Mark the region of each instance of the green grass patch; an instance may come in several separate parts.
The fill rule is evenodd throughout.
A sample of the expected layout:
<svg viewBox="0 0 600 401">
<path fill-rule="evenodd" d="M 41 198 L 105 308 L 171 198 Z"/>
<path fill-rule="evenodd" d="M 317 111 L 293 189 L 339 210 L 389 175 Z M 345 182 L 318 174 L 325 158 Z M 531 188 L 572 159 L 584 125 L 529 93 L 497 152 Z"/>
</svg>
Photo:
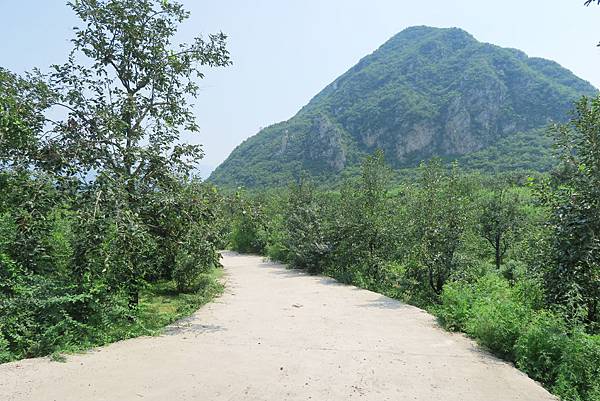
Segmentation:
<svg viewBox="0 0 600 401">
<path fill-rule="evenodd" d="M 203 274 L 199 277 L 198 290 L 192 293 L 178 293 L 174 281 L 164 281 L 158 282 L 150 286 L 143 291 L 140 298 L 140 305 L 138 309 L 138 317 L 132 329 L 139 329 L 147 334 L 156 334 L 161 332 L 164 327 L 180 319 L 190 315 L 203 305 L 209 302 L 223 292 L 223 286 L 219 280 L 223 273 L 223 269 L 213 269 L 211 272 Z"/>
<path fill-rule="evenodd" d="M 200 274 L 195 285 L 196 290 L 188 293 L 179 293 L 173 280 L 165 280 L 149 284 L 140 294 L 140 300 L 137 310 L 133 311 L 130 319 L 109 320 L 91 330 L 87 336 L 80 337 L 77 342 L 71 342 L 61 345 L 51 353 L 51 359 L 55 361 L 65 361 L 64 354 L 81 352 L 91 348 L 108 344 L 121 340 L 143 336 L 152 336 L 161 334 L 164 328 L 178 320 L 189 316 L 222 293 L 224 287 L 220 280 L 224 271 L 220 268 L 213 268 L 209 272 Z"/>
</svg>

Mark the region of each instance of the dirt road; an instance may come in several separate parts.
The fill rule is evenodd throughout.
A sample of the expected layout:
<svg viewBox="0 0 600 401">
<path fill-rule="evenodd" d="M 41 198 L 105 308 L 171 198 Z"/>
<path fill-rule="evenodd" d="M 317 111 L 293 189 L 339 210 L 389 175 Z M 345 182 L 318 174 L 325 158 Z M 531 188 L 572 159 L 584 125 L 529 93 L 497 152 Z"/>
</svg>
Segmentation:
<svg viewBox="0 0 600 401">
<path fill-rule="evenodd" d="M 544 389 L 513 367 L 490 356 L 461 335 L 448 333 L 436 327 L 434 318 L 421 310 L 364 290 L 338 284 L 331 279 L 309 276 L 263 261 L 260 257 L 226 254 L 224 260 L 227 276 L 227 289 L 224 295 L 160 337 L 127 340 L 81 355 L 69 356 L 66 363 L 51 362 L 47 359 L 35 359 L 0 365 L 0 400 L 64 401 L 181 400 L 274 400 L 369 400 L 478 401 L 555 400 Z"/>
</svg>

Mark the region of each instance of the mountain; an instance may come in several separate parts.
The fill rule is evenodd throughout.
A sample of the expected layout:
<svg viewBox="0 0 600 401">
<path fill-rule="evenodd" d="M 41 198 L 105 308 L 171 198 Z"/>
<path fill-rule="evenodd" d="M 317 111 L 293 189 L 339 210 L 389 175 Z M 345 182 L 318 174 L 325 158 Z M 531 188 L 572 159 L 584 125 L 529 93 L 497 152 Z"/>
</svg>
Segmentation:
<svg viewBox="0 0 600 401">
<path fill-rule="evenodd" d="M 379 148 L 384 150 L 387 162 L 397 169 L 414 167 L 422 160 L 435 156 L 463 161 L 473 168 L 507 170 L 525 168 L 542 170 L 548 167 L 548 141 L 543 130 L 551 121 L 565 121 L 573 101 L 583 95 L 593 96 L 598 93 L 596 88 L 553 61 L 530 57 L 521 51 L 480 42 L 468 33 L 458 28 L 443 29 L 420 26 L 406 29 L 393 37 L 321 91 L 291 119 L 268 127 L 243 142 L 231 154 L 211 175 L 210 181 L 223 186 L 267 187 L 286 185 L 303 171 L 323 182 L 332 182 L 355 173 L 363 157 Z"/>
</svg>

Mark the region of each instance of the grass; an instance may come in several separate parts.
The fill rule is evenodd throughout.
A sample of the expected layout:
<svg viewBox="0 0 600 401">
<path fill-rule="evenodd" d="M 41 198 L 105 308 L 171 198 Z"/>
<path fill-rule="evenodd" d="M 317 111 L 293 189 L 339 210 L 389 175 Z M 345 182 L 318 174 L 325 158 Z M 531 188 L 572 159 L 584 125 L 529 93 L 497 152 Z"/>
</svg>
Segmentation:
<svg viewBox="0 0 600 401">
<path fill-rule="evenodd" d="M 178 293 L 174 281 L 163 280 L 149 285 L 141 291 L 139 304 L 137 309 L 133 314 L 131 320 L 123 319 L 107 323 L 104 327 L 97 329 L 91 338 L 80 339 L 77 343 L 66 345 L 51 354 L 51 360 L 62 362 L 66 360 L 63 354 L 75 353 L 85 351 L 91 348 L 108 344 L 121 340 L 143 336 L 152 336 L 161 334 L 164 328 L 178 320 L 189 316 L 221 294 L 224 288 L 220 280 L 223 275 L 223 270 L 219 268 L 213 268 L 209 272 L 199 275 L 196 285 L 197 291 L 189 293 Z"/>
<path fill-rule="evenodd" d="M 223 285 L 219 282 L 223 274 L 223 270 L 214 268 L 209 272 L 201 275 L 197 284 L 198 291 L 191 293 L 178 293 L 176 289 L 174 281 L 164 281 L 158 282 L 148 287 L 141 293 L 140 304 L 138 310 L 138 318 L 135 324 L 131 329 L 135 330 L 136 326 L 152 335 L 159 334 L 164 327 L 180 319 L 190 315 L 203 305 L 209 302 L 217 296 L 221 294 L 223 290 Z"/>
</svg>

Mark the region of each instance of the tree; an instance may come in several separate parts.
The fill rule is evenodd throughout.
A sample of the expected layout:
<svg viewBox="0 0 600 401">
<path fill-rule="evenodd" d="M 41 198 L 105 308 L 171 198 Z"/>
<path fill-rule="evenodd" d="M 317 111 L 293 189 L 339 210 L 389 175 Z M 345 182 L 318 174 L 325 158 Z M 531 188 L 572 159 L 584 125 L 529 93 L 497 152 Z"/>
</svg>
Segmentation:
<svg viewBox="0 0 600 401">
<path fill-rule="evenodd" d="M 156 243 L 168 241 L 153 228 L 154 218 L 144 213 L 157 193 L 185 178 L 193 165 L 203 155 L 200 146 L 179 143 L 182 129 L 194 132 L 198 130 L 188 99 L 196 97 L 198 89 L 197 79 L 203 78 L 202 68 L 229 65 L 230 61 L 225 45 L 226 36 L 222 33 L 209 35 L 207 40 L 198 37 L 190 44 L 172 44 L 178 25 L 190 16 L 179 3 L 162 0 L 77 0 L 68 3 L 85 26 L 75 29 L 74 47 L 66 64 L 53 66 L 49 84 L 58 93 L 55 105 L 66 110 L 66 119 L 55 124 L 49 136 L 42 140 L 44 167 L 63 177 L 79 176 L 82 185 L 77 197 L 87 203 L 83 208 L 89 212 L 89 218 L 81 219 L 81 235 L 75 251 L 80 269 L 104 270 L 108 268 L 116 283 L 129 293 L 129 305 L 135 307 L 144 278 L 163 261 L 171 261 L 175 258 L 172 247 L 167 247 L 159 257 Z M 95 266 L 100 253 L 108 266 Z M 99 232 L 106 239 L 94 240 Z"/>
<path fill-rule="evenodd" d="M 349 273 L 355 273 L 354 279 L 369 280 L 365 284 L 377 286 L 382 282 L 384 274 L 384 264 L 389 254 L 393 252 L 395 235 L 391 225 L 393 212 L 390 207 L 390 200 L 388 196 L 388 188 L 390 176 L 390 171 L 385 162 L 383 151 L 377 150 L 374 154 L 365 158 L 362 164 L 361 175 L 359 182 L 347 181 L 341 191 L 340 209 L 335 214 L 337 220 L 332 230 L 334 230 L 336 263 L 341 269 L 341 279 L 350 281 L 354 278 Z"/>
<path fill-rule="evenodd" d="M 448 172 L 440 159 L 433 159 L 427 164 L 421 164 L 420 190 L 415 199 L 415 203 L 412 207 L 413 219 L 413 236 L 416 242 L 418 258 L 426 270 L 426 277 L 419 277 L 420 282 L 427 282 L 431 290 L 436 296 L 441 294 L 444 285 L 460 265 L 456 257 L 462 242 L 468 219 L 467 204 L 467 191 L 463 180 L 456 165 Z"/>
<path fill-rule="evenodd" d="M 48 87 L 43 81 L 38 73 L 29 74 L 26 78 L 20 77 L 0 67 L 0 166 L 13 169 L 28 166 L 35 159 L 34 155 L 38 149 L 38 143 L 40 134 L 46 121 L 43 112 L 49 107 L 52 100 L 52 93 Z"/>
<path fill-rule="evenodd" d="M 66 109 L 68 116 L 54 127 L 54 135 L 45 142 L 47 153 L 53 155 L 55 170 L 66 174 L 100 172 L 123 180 L 131 201 L 135 199 L 136 192 L 174 173 L 187 172 L 192 163 L 203 156 L 199 146 L 178 143 L 181 129 L 194 132 L 199 130 L 187 99 L 197 96 L 198 86 L 195 79 L 204 77 L 201 67 L 225 66 L 231 63 L 225 45 L 226 36 L 221 33 L 209 35 L 207 40 L 196 37 L 192 44 L 171 44 L 178 27 L 190 14 L 177 2 L 162 0 L 78 0 L 68 3 L 84 24 L 84 28 L 75 28 L 74 48 L 66 64 L 53 66 L 51 81 L 61 96 L 56 104 Z"/>
<path fill-rule="evenodd" d="M 322 207 L 315 194 L 315 187 L 308 178 L 302 177 L 297 185 L 291 186 L 284 216 L 285 232 L 285 245 L 289 262 L 294 267 L 305 269 L 309 272 L 315 274 L 323 273 L 325 266 L 325 259 L 331 249 L 326 239 Z"/>
<path fill-rule="evenodd" d="M 479 222 L 478 227 L 480 235 L 487 240 L 494 250 L 496 268 L 500 270 L 503 258 L 512 245 L 519 233 L 523 217 L 519 210 L 519 200 L 517 196 L 509 194 L 505 188 L 495 188 L 491 195 L 483 200 L 482 206 L 483 210 L 479 218 Z"/>
<path fill-rule="evenodd" d="M 266 245 L 266 220 L 264 206 L 260 200 L 251 197 L 242 191 L 238 191 L 232 199 L 234 212 L 232 218 L 233 222 L 230 240 L 231 245 L 234 250 L 244 253 L 262 253 Z"/>
<path fill-rule="evenodd" d="M 600 96 L 592 99 L 583 98 L 576 104 L 573 118 L 566 124 L 554 126 L 553 131 L 557 148 L 561 161 L 561 169 L 543 192 L 544 200 L 551 211 L 550 224 L 554 232 L 553 239 L 553 262 L 545 276 L 549 297 L 552 302 L 560 304 L 571 304 L 575 298 L 586 312 L 588 322 L 597 323 L 600 319 L 600 135 Z"/>
</svg>

